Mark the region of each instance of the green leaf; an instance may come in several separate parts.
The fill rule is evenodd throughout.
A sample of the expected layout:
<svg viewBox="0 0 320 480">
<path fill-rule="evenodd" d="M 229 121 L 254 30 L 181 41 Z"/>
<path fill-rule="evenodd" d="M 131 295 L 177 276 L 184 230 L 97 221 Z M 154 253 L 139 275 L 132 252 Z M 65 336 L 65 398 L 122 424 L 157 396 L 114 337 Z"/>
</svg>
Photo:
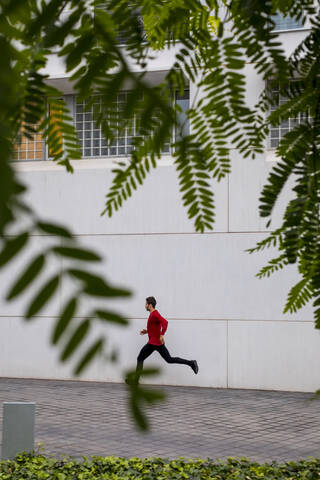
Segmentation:
<svg viewBox="0 0 320 480">
<path fill-rule="evenodd" d="M 92 296 L 103 297 L 107 297 L 130 296 L 131 292 L 127 290 L 112 287 L 105 282 L 102 278 L 98 276 L 85 271 L 80 270 L 76 269 L 68 269 L 67 271 L 72 277 L 76 278 L 81 281 L 85 284 L 83 288 L 84 293 Z"/>
<path fill-rule="evenodd" d="M 140 430 L 145 431 L 149 429 L 149 423 L 144 410 L 144 404 L 147 403 L 151 404 L 157 402 L 165 400 L 165 395 L 161 392 L 147 389 L 140 384 L 136 380 L 136 371 L 130 371 L 126 373 L 127 382 L 130 392 L 130 401 L 131 411 Z M 153 376 L 159 373 L 159 369 L 145 368 L 141 373 L 141 377 L 148 376 Z"/>
<path fill-rule="evenodd" d="M 313 297 L 313 293 L 311 287 L 311 279 L 309 277 L 304 278 L 292 287 L 288 295 L 287 300 L 285 307 L 283 311 L 284 314 L 288 312 L 293 313 L 308 303 Z"/>
<path fill-rule="evenodd" d="M 103 351 L 104 340 L 103 339 L 99 339 L 89 348 L 80 361 L 76 367 L 74 371 L 74 375 L 79 376 L 82 372 L 89 364 L 95 357 Z"/>
<path fill-rule="evenodd" d="M 131 412 L 135 420 L 137 425 L 140 429 L 142 431 L 147 431 L 149 428 L 149 423 L 147 418 L 143 410 L 144 409 L 139 406 L 139 400 L 138 402 L 135 398 L 135 394 L 133 392 L 130 401 Z"/>
<path fill-rule="evenodd" d="M 53 295 L 58 287 L 60 279 L 60 275 L 56 275 L 49 280 L 42 288 L 34 298 L 29 306 L 25 315 L 25 319 L 29 319 L 37 314 L 43 307 Z"/>
<path fill-rule="evenodd" d="M 64 349 L 61 354 L 60 359 L 63 362 L 67 360 L 74 352 L 76 349 L 84 339 L 88 333 L 90 328 L 90 321 L 89 319 L 85 319 L 75 331 Z"/>
<path fill-rule="evenodd" d="M 23 292 L 34 280 L 41 271 L 45 263 L 45 257 L 42 253 L 41 255 L 35 258 L 30 264 L 21 276 L 16 282 L 8 293 L 6 299 L 11 300 Z"/>
<path fill-rule="evenodd" d="M 62 335 L 64 333 L 71 322 L 75 314 L 77 307 L 77 298 L 72 298 L 65 306 L 65 307 L 61 314 L 59 319 L 56 323 L 55 329 L 53 331 L 52 339 L 52 343 L 55 344 L 58 342 Z"/>
<path fill-rule="evenodd" d="M 57 255 L 69 258 L 85 261 L 90 261 L 94 262 L 101 261 L 102 259 L 99 255 L 89 250 L 84 249 L 80 248 L 68 247 L 53 247 L 52 250 Z"/>
<path fill-rule="evenodd" d="M 4 266 L 6 264 L 16 255 L 21 251 L 28 241 L 29 239 L 29 232 L 25 232 L 14 238 L 6 240 L 5 244 L 1 252 L 0 253 L 0 267 Z"/>
<path fill-rule="evenodd" d="M 38 222 L 37 227 L 45 233 L 47 233 L 51 235 L 54 235 L 67 238 L 72 238 L 72 236 L 71 232 L 64 227 L 59 225 L 50 223 Z"/>
<path fill-rule="evenodd" d="M 117 323 L 121 325 L 128 325 L 129 321 L 122 316 L 110 311 L 104 310 L 97 310 L 94 312 L 94 316 L 97 316 L 99 319 L 107 321 L 113 323 Z"/>
</svg>

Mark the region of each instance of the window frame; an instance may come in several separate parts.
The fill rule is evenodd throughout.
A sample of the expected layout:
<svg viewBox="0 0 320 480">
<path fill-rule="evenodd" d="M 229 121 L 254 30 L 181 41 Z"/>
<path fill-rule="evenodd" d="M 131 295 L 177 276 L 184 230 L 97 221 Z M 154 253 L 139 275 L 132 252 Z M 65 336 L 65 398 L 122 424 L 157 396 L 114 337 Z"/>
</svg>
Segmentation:
<svg viewBox="0 0 320 480">
<path fill-rule="evenodd" d="M 33 137 L 41 134 L 41 142 L 33 141 L 27 136 L 22 133 L 21 138 L 25 138 L 26 142 L 19 141 L 17 140 L 13 142 L 13 155 L 12 162 L 21 164 L 21 163 L 46 161 L 48 156 L 48 147 L 42 135 L 42 132 L 37 132 L 33 134 Z M 36 143 L 41 143 L 41 150 L 37 150 L 35 146 L 33 149 L 34 157 L 36 157 L 37 151 L 42 152 L 41 158 L 24 158 L 26 159 L 19 158 L 21 155 L 21 145 L 24 143 L 28 144 L 32 143 L 36 146 Z M 26 157 L 31 150 L 26 149 L 24 150 Z M 18 135 L 20 135 L 21 130 L 20 130 Z M 23 128 L 23 125 L 20 127 Z"/>
<path fill-rule="evenodd" d="M 116 144 L 112 146 L 102 145 L 102 141 L 105 141 L 101 131 L 101 127 L 97 128 L 93 128 L 94 121 L 93 118 L 90 120 L 91 126 L 90 130 L 92 135 L 85 137 L 86 133 L 85 127 L 83 130 L 77 129 L 77 114 L 81 115 L 81 113 L 77 111 L 76 104 L 77 106 L 77 96 L 72 94 L 73 100 L 73 120 L 76 131 L 82 131 L 84 136 L 80 140 L 80 147 L 82 155 L 82 159 L 86 160 L 95 159 L 106 159 L 129 158 L 131 154 L 131 151 L 125 149 L 130 144 L 126 142 L 127 136 L 127 132 L 124 132 L 124 136 L 119 137 L 115 140 Z M 108 154 L 110 153 L 95 155 L 84 155 L 86 138 L 91 140 L 91 145 L 86 147 L 93 152 L 94 148 L 99 148 L 101 153 L 102 148 L 110 149 L 114 147 L 118 151 L 119 148 L 124 148 L 126 151 L 115 154 Z M 173 129 L 171 142 L 168 145 L 168 150 L 162 151 L 162 156 L 167 157 L 171 156 L 173 152 L 171 145 L 176 140 L 177 134 L 176 129 Z M 190 107 L 190 90 L 189 88 L 185 90 L 184 96 L 187 91 L 188 98 L 183 100 L 188 100 L 188 107 L 185 111 Z M 95 147 L 92 143 L 99 139 L 101 144 Z M 125 144 L 117 144 L 119 138 L 125 140 Z M 120 94 L 125 94 L 131 90 L 123 90 Z M 174 102 L 178 101 L 176 93 L 174 96 Z M 140 135 L 132 135 L 132 139 L 138 136 Z M 97 136 L 94 139 L 94 130 Z M 84 118 L 81 123 L 86 123 Z M 190 128 L 187 121 L 187 128 Z M 84 111 L 82 115 L 86 115 Z M 85 105 L 83 101 L 83 107 Z M 181 114 L 184 115 L 184 112 Z"/>
<path fill-rule="evenodd" d="M 311 118 L 309 113 L 304 113 L 305 117 L 302 117 L 302 113 L 299 113 L 299 117 L 294 118 L 290 117 L 282 122 L 288 122 L 288 127 L 281 127 L 281 124 L 276 127 L 270 126 L 267 138 L 267 149 L 266 147 L 267 152 L 275 152 L 277 149 L 282 138 L 289 132 L 293 130 L 295 126 L 299 125 L 303 123 L 303 121 L 307 121 Z M 278 88 L 279 102 L 275 108 L 270 108 L 269 113 L 274 110 L 278 109 L 281 105 L 281 101 L 279 87 Z M 272 81 L 268 81 L 270 82 L 266 82 L 265 89 L 268 93 L 277 90 L 269 88 Z M 278 130 L 278 137 L 272 137 L 272 130 Z M 272 138 L 277 139 L 278 142 L 276 146 L 271 145 Z M 290 83 L 299 81 L 299 78 L 291 78 Z M 288 130 L 281 136 L 281 129 Z M 293 126 L 290 124 L 294 121 L 295 122 Z"/>
<path fill-rule="evenodd" d="M 90 138 L 91 144 L 90 148 L 92 155 L 84 155 L 85 147 L 85 137 L 80 139 L 81 159 L 86 160 L 114 159 L 125 158 L 129 158 L 131 154 L 131 151 L 125 149 L 124 152 L 113 154 L 109 154 L 110 146 L 103 146 L 104 137 L 101 131 L 101 127 L 93 129 L 94 123 L 93 117 L 90 121 L 91 125 L 91 134 Z M 20 158 L 20 144 L 16 142 L 18 154 L 17 158 L 13 158 L 13 162 L 21 164 L 22 163 L 52 161 L 54 157 L 50 156 L 49 148 L 43 136 L 41 140 L 42 146 L 42 154 L 41 158 L 23 159 Z M 188 120 L 186 118 L 186 112 L 190 107 L 190 87 L 187 87 L 180 99 L 177 91 L 172 97 L 172 101 L 177 102 L 180 100 L 182 104 L 187 101 L 184 106 L 181 105 L 183 111 L 180 115 L 183 117 L 183 123 L 186 119 L 186 124 L 184 128 L 185 133 L 188 134 L 190 127 Z M 76 94 L 67 94 L 62 96 L 69 111 L 74 126 L 77 132 L 77 96 Z M 173 151 L 171 144 L 175 142 L 178 138 L 177 129 L 173 128 L 172 134 L 170 142 L 168 142 L 166 150 L 161 153 L 164 158 L 172 157 Z M 99 132 L 99 136 L 95 138 L 99 140 L 99 147 L 94 147 L 93 143 L 95 139 L 93 133 L 94 130 Z M 127 140 L 127 130 L 122 137 L 117 137 L 116 142 L 120 139 L 125 139 L 125 147 L 131 144 Z M 99 148 L 100 154 L 96 155 L 93 154 L 93 148 Z M 46 104 L 46 116 L 50 115 L 48 102 Z M 122 148 L 122 144 L 116 143 L 115 149 L 119 152 L 119 148 Z M 101 154 L 102 149 L 103 148 L 108 148 L 108 153 Z M 130 90 L 123 90 L 120 94 L 125 94 Z M 135 135 L 132 135 L 132 139 L 138 136 L 135 131 Z M 82 131 L 84 136 L 86 131 L 84 128 Z M 85 118 L 82 123 L 85 124 Z M 34 135 L 42 134 L 40 132 Z M 86 115 L 84 111 L 82 115 Z"/>
<path fill-rule="evenodd" d="M 305 23 L 305 25 L 301 24 L 301 26 L 297 25 L 296 25 L 291 28 L 276 28 L 277 23 L 275 17 L 280 16 L 280 14 L 282 18 L 281 19 L 282 21 L 287 18 L 294 20 L 293 18 L 288 15 L 286 16 L 282 16 L 284 15 L 280 12 L 277 12 L 277 14 L 271 16 L 271 18 L 274 22 L 275 23 L 275 27 L 272 31 L 272 32 L 283 33 L 288 32 L 303 31 L 308 29 L 308 28 Z"/>
</svg>

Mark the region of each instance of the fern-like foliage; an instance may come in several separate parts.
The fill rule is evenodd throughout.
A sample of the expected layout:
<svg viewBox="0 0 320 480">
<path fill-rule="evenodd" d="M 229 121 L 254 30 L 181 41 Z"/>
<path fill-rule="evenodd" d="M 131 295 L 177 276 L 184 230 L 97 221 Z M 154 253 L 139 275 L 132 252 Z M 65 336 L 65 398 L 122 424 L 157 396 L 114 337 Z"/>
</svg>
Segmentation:
<svg viewBox="0 0 320 480">
<path fill-rule="evenodd" d="M 281 244 L 281 238 L 282 230 L 278 229 L 272 232 L 271 232 L 269 236 L 257 243 L 255 247 L 248 249 L 247 250 L 248 253 L 252 253 L 259 252 L 263 251 L 264 249 L 273 247 L 273 248 L 277 247 L 279 248 Z"/>
<path fill-rule="evenodd" d="M 285 254 L 283 254 L 278 257 L 269 261 L 267 266 L 263 267 L 256 276 L 259 278 L 269 277 L 272 273 L 284 268 L 288 263 L 288 262 L 287 258 Z"/>
<path fill-rule="evenodd" d="M 183 203 L 198 232 L 213 229 L 215 216 L 214 183 L 222 180 L 231 172 L 230 149 L 236 148 L 243 157 L 253 158 L 264 151 L 269 128 L 306 113 L 306 119 L 283 137 L 277 150 L 278 161 L 270 173 L 260 197 L 260 214 L 270 222 L 273 209 L 286 183 L 294 176 L 294 197 L 287 205 L 282 225 L 250 251 L 258 251 L 271 247 L 277 247 L 280 255 L 259 273 L 265 277 L 291 263 L 297 263 L 302 280 L 290 292 L 285 311 L 294 311 L 314 299 L 316 327 L 320 327 L 320 245 L 319 241 L 320 155 L 320 87 L 319 74 L 320 22 L 318 9 L 313 0 L 227 1 L 209 0 L 103 0 L 25 0 L 0 0 L 1 95 L 0 110 L 0 146 L 2 155 L 0 165 L 0 230 L 1 242 L 0 265 L 6 264 L 27 246 L 31 233 L 38 230 L 53 235 L 57 240 L 52 248 L 39 252 L 10 289 L 7 299 L 13 299 L 30 286 L 43 269 L 49 256 L 68 258 L 70 263 L 63 272 L 56 272 L 35 296 L 26 311 L 26 319 L 32 319 L 56 293 L 59 283 L 64 278 L 73 279 L 78 289 L 67 301 L 56 323 L 52 338 L 58 346 L 63 335 L 65 348 L 61 347 L 61 360 L 68 360 L 86 338 L 92 323 L 98 321 L 125 323 L 125 318 L 99 308 L 88 312 L 85 320 L 76 325 L 75 317 L 82 295 L 98 298 L 127 295 L 128 291 L 114 287 L 90 269 L 73 264 L 78 260 L 85 266 L 99 260 L 97 254 L 80 247 L 68 229 L 37 219 L 23 199 L 24 187 L 16 177 L 12 163 L 13 145 L 22 133 L 31 137 L 39 131 L 45 137 L 50 158 L 72 172 L 72 162 L 81 158 L 76 131 L 61 92 L 49 86 L 44 70 L 51 55 L 58 55 L 65 65 L 75 92 L 94 113 L 94 119 L 109 144 L 126 129 L 135 128 L 137 133 L 131 155 L 115 164 L 113 184 L 107 193 L 104 213 L 112 216 L 142 183 L 168 146 L 177 175 Z M 309 23 L 311 28 L 291 56 L 287 57 L 274 27 L 273 16 L 278 12 Z M 262 92 L 255 105 L 247 104 L 246 66 L 249 62 L 265 83 L 275 82 L 279 87 L 279 94 L 288 99 L 279 107 L 267 92 Z M 148 64 L 162 50 L 171 49 L 174 60 L 159 84 L 152 84 L 148 75 Z M 104 341 L 99 337 L 74 369 L 79 374 L 94 357 L 104 351 Z M 29 216 L 31 226 L 13 239 L 6 234 L 19 214 Z M 192 85 L 189 108 L 183 120 L 174 99 L 177 92 L 181 94 Z M 132 405 L 141 426 L 145 426 L 138 401 L 152 401 L 151 397 L 132 389 Z M 116 99 L 123 89 L 128 90 L 122 112 L 115 108 Z M 95 109 L 97 95 L 103 108 Z M 185 128 L 188 121 L 190 132 Z"/>
<path fill-rule="evenodd" d="M 52 344 L 59 348 L 61 362 L 72 361 L 74 375 L 80 375 L 97 356 L 113 359 L 115 353 L 106 346 L 105 336 L 97 336 L 90 345 L 87 339 L 94 323 L 115 323 L 122 326 L 128 323 L 126 318 L 114 311 L 107 309 L 99 302 L 111 298 L 122 298 L 130 295 L 130 291 L 113 285 L 92 269 L 92 265 L 101 261 L 99 254 L 81 246 L 68 228 L 38 218 L 23 200 L 24 187 L 17 179 L 12 165 L 13 144 L 18 141 L 21 134 L 30 138 L 40 131 L 45 139 L 51 159 L 64 166 L 70 172 L 74 171 L 70 162 L 81 158 L 76 131 L 61 92 L 48 85 L 47 78 L 42 72 L 53 49 L 65 42 L 82 17 L 92 20 L 85 2 L 60 1 L 40 2 L 29 1 L 22 4 L 15 2 L 0 2 L 1 17 L 0 34 L 0 43 L 3 48 L 1 62 L 0 143 L 2 154 L 0 165 L 1 182 L 0 195 L 0 267 L 7 265 L 23 250 L 28 248 L 31 236 L 36 233 L 50 235 L 52 239 L 51 246 L 37 252 L 17 278 L 10 285 L 7 294 L 7 301 L 13 301 L 27 290 L 34 288 L 35 281 L 42 278 L 42 283 L 26 306 L 25 319 L 29 321 L 41 313 L 42 309 L 54 298 L 62 281 L 69 278 L 74 286 L 74 292 L 66 300 L 61 312 L 56 312 L 56 320 L 52 333 Z M 43 274 L 51 256 L 64 259 L 65 268 L 52 273 L 50 278 L 44 280 Z M 18 216 L 27 215 L 29 227 L 12 237 L 9 229 Z M 95 298 L 96 307 L 85 312 L 83 321 L 77 317 L 82 298 Z M 60 15 L 66 7 L 70 8 L 70 17 L 61 24 Z M 75 354 L 82 347 L 81 356 Z M 139 406 L 139 395 L 135 401 Z M 16 40 L 20 42 L 18 49 Z"/>
<path fill-rule="evenodd" d="M 269 115 L 270 126 L 275 126 L 290 118 L 304 117 L 304 121 L 298 125 L 283 137 L 277 149 L 277 155 L 279 159 L 272 170 L 263 189 L 260 200 L 260 215 L 270 219 L 276 202 L 286 182 L 294 175 L 293 199 L 289 201 L 283 219 L 282 227 L 278 230 L 281 240 L 278 246 L 281 253 L 280 257 L 288 263 L 297 263 L 299 272 L 302 278 L 290 291 L 287 300 L 284 311 L 293 313 L 310 301 L 314 300 L 315 312 L 315 327 L 320 328 L 318 303 L 320 282 L 318 274 L 319 262 L 319 243 L 320 221 L 319 213 L 320 187 L 319 179 L 320 167 L 319 137 L 320 131 L 320 99 L 319 68 L 316 50 L 320 46 L 319 28 L 320 24 L 311 7 L 304 10 L 310 14 L 314 14 L 311 21 L 313 28 L 306 38 L 296 49 L 288 61 L 291 80 L 288 78 L 284 81 L 280 76 L 274 75 L 274 80 L 280 85 L 279 94 L 288 100 Z M 273 100 L 266 95 L 264 99 L 271 107 Z M 260 273 L 273 271 L 270 265 L 264 268 Z M 293 80 L 297 75 L 299 80 Z"/>
<path fill-rule="evenodd" d="M 297 312 L 301 308 L 307 304 L 313 297 L 313 291 L 311 283 L 311 279 L 304 278 L 292 287 L 288 295 L 287 302 L 284 309 L 284 314 L 288 311 L 291 313 Z"/>
<path fill-rule="evenodd" d="M 183 194 L 183 205 L 188 208 L 188 214 L 189 218 L 195 218 L 195 227 L 196 231 L 203 232 L 205 228 L 210 228 L 214 220 L 214 209 L 213 194 L 210 183 L 210 172 L 208 172 L 208 158 L 210 158 L 210 152 L 203 151 L 199 146 L 199 143 L 190 139 L 190 137 L 185 137 L 176 143 L 175 161 L 179 175 L 180 189 Z M 188 162 L 182 162 L 181 158 L 188 158 Z"/>
</svg>

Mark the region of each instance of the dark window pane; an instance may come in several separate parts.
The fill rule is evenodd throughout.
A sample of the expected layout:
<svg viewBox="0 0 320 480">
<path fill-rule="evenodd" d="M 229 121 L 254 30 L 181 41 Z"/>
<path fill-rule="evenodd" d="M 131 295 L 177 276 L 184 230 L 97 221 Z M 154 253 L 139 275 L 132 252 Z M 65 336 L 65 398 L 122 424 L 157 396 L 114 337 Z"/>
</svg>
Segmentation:
<svg viewBox="0 0 320 480">
<path fill-rule="evenodd" d="M 295 18 L 289 17 L 291 16 L 284 16 L 282 13 L 278 12 L 277 14 L 272 16 L 271 19 L 274 21 L 275 25 L 274 30 L 288 30 L 292 29 L 303 28 L 303 25 L 301 21 Z"/>
<path fill-rule="evenodd" d="M 182 110 L 183 111 L 179 113 L 179 124 L 182 125 L 182 135 L 185 136 L 189 134 L 189 121 L 187 117 L 186 113 L 189 108 L 189 92 L 190 91 L 186 90 L 183 95 L 176 94 L 176 104 L 179 105 Z M 177 140 L 180 136 L 180 130 L 176 128 L 175 136 Z"/>
</svg>

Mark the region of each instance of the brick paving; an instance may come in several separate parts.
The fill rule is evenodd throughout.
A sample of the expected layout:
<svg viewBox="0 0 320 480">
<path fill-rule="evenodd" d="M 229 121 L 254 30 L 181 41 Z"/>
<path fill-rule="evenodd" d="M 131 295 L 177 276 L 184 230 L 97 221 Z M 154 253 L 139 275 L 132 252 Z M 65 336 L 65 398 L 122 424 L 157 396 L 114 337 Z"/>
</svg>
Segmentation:
<svg viewBox="0 0 320 480">
<path fill-rule="evenodd" d="M 285 461 L 320 456 L 320 401 L 311 394 L 301 393 L 184 387 L 155 387 L 167 393 L 166 403 L 146 408 L 151 422 L 151 432 L 144 434 L 137 432 L 128 411 L 126 386 L 121 384 L 67 381 L 16 379 L 5 378 L 0 380 L 0 401 L 35 401 L 37 405 L 36 412 L 36 443 L 41 442 L 47 454 L 78 456 L 107 455 L 146 457 L 153 456 L 221 459 L 231 456 L 239 457 L 244 456 L 257 461 Z M 1 407 L 0 422 L 2 427 L 2 411 Z"/>
</svg>

